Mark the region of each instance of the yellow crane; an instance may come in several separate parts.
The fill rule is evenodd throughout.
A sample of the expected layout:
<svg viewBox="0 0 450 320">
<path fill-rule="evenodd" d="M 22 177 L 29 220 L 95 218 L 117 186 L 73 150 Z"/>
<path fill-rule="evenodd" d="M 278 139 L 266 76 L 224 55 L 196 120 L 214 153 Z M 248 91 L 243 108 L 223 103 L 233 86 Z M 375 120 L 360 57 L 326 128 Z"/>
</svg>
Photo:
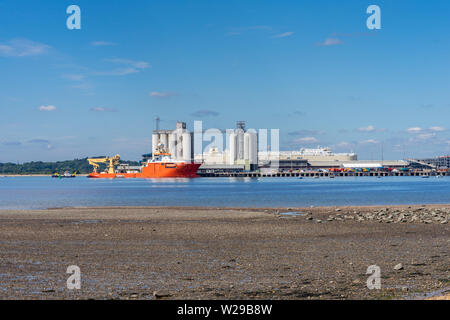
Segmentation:
<svg viewBox="0 0 450 320">
<path fill-rule="evenodd" d="M 99 163 L 109 163 L 108 168 L 108 173 L 113 174 L 115 173 L 115 165 L 118 165 L 120 161 L 120 155 L 116 155 L 113 157 L 93 158 L 89 158 L 87 159 L 89 163 L 89 164 L 93 166 L 94 173 L 98 173 Z"/>
</svg>

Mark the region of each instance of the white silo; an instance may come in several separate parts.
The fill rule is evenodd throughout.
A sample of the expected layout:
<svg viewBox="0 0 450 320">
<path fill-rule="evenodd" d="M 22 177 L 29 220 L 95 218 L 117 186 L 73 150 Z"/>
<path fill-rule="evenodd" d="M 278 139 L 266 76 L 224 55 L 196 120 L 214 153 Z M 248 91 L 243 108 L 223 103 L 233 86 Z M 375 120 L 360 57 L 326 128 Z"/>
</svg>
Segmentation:
<svg viewBox="0 0 450 320">
<path fill-rule="evenodd" d="M 257 165 L 258 163 L 258 137 L 256 132 L 250 132 L 252 131 L 246 133 L 249 133 L 249 160 L 251 165 Z"/>
<path fill-rule="evenodd" d="M 182 142 L 182 138 L 183 136 L 181 132 L 180 134 L 178 129 L 177 131 L 176 136 L 176 159 L 178 159 L 179 160 L 183 158 L 182 149 L 183 147 Z"/>
<path fill-rule="evenodd" d="M 234 165 L 237 158 L 237 137 L 236 133 L 232 132 L 234 133 L 230 133 L 229 138 L 229 157 L 228 161 L 230 165 Z"/>
<path fill-rule="evenodd" d="M 245 132 L 244 137 L 244 152 L 243 159 L 247 161 L 247 160 L 251 159 L 249 157 L 250 139 L 250 134 L 249 132 Z"/>
<path fill-rule="evenodd" d="M 183 156 L 182 159 L 186 161 L 191 161 L 192 159 L 191 153 L 192 151 L 191 138 L 191 134 L 188 132 L 184 132 L 182 135 L 182 152 Z"/>
<path fill-rule="evenodd" d="M 169 146 L 168 145 L 168 134 L 166 133 L 161 133 L 160 136 L 160 143 L 164 145 L 164 149 L 167 151 Z"/>
<path fill-rule="evenodd" d="M 157 150 L 158 145 L 159 141 L 159 135 L 158 133 L 154 133 L 152 136 L 152 153 L 154 154 Z"/>
<path fill-rule="evenodd" d="M 237 160 L 243 160 L 244 158 L 244 130 L 240 128 L 236 130 L 237 140 Z"/>
<path fill-rule="evenodd" d="M 176 159 L 176 134 L 174 133 L 170 133 L 168 139 L 169 150 L 168 150 L 171 154 L 172 158 Z"/>
</svg>

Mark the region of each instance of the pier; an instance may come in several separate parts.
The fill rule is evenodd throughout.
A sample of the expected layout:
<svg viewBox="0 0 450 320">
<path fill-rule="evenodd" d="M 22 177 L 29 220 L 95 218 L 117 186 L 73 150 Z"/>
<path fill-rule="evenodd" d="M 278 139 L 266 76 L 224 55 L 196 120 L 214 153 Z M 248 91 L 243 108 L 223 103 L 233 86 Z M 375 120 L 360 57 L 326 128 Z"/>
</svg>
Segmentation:
<svg viewBox="0 0 450 320">
<path fill-rule="evenodd" d="M 232 173 L 228 172 L 216 172 L 200 173 L 200 176 L 205 177 L 248 177 L 252 178 L 269 177 L 300 177 L 304 178 L 327 177 L 331 178 L 338 177 L 380 177 L 397 176 L 401 177 L 406 176 L 413 176 L 417 177 L 422 176 L 428 176 L 432 177 L 441 176 L 450 176 L 450 172 L 437 172 L 427 171 L 402 172 L 354 172 L 324 172 L 320 171 L 298 172 L 275 172 L 271 173 L 253 172 L 236 172 Z"/>
</svg>

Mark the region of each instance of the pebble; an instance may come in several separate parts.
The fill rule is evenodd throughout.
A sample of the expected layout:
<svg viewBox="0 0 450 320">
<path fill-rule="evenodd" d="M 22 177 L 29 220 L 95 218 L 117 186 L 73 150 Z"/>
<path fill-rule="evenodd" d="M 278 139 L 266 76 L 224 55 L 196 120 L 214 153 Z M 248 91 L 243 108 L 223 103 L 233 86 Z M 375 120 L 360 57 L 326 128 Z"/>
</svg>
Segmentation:
<svg viewBox="0 0 450 320">
<path fill-rule="evenodd" d="M 172 296 L 167 292 L 163 291 L 155 291 L 154 290 L 153 295 L 155 298 L 161 298 L 168 297 Z"/>
<path fill-rule="evenodd" d="M 403 267 L 402 263 L 400 263 L 394 266 L 394 270 L 402 270 L 403 268 Z"/>
</svg>

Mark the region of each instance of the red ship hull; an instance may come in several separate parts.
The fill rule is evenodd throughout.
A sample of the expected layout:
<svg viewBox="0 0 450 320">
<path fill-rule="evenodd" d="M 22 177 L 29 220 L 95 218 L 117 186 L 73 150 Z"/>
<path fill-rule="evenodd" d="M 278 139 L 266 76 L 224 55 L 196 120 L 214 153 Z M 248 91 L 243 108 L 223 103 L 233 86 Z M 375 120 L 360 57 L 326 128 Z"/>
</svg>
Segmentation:
<svg viewBox="0 0 450 320">
<path fill-rule="evenodd" d="M 158 162 L 152 162 L 144 164 L 141 172 L 135 173 L 96 173 L 94 172 L 88 175 L 89 178 L 156 178 L 193 178 L 198 177 L 197 171 L 201 164 L 197 163 L 188 163 L 176 162 L 172 163 Z"/>
</svg>

